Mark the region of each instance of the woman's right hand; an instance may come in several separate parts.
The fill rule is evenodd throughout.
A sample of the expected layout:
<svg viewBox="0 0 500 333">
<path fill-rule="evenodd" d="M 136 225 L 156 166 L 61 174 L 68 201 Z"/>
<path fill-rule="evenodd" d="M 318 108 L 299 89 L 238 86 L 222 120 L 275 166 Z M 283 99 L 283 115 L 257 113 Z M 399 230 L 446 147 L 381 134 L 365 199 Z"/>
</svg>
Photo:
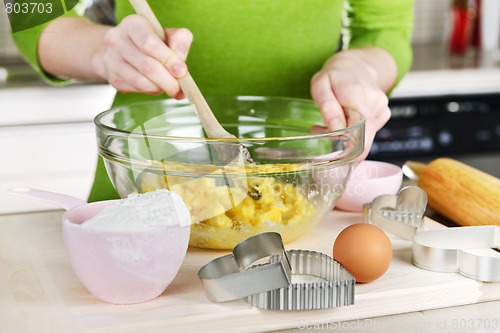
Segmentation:
<svg viewBox="0 0 500 333">
<path fill-rule="evenodd" d="M 120 92 L 136 92 L 150 94 L 158 94 L 165 92 L 171 97 L 179 99 L 184 97 L 177 80 L 187 74 L 186 58 L 193 39 L 193 34 L 186 28 L 172 29 L 166 29 L 167 45 L 160 39 L 147 19 L 139 15 L 131 15 L 126 17 L 115 27 L 109 29 L 104 36 L 105 44 L 95 55 L 92 62 L 100 76 L 106 80 Z"/>
</svg>

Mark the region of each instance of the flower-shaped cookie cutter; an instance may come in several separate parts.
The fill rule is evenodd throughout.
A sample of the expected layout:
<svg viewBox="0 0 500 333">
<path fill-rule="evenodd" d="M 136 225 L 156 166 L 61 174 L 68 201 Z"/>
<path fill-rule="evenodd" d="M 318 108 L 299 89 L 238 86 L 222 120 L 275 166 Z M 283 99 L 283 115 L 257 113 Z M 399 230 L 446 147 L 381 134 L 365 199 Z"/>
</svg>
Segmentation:
<svg viewBox="0 0 500 333">
<path fill-rule="evenodd" d="M 214 302 L 225 302 L 244 298 L 248 296 L 284 287 L 290 285 L 291 279 L 291 266 L 286 253 L 280 234 L 273 232 L 267 232 L 251 237 L 240 243 L 233 249 L 232 253 L 215 259 L 211 261 L 199 270 L 198 275 L 204 287 L 208 299 Z M 250 266 L 259 260 L 276 256 L 279 260 L 260 265 Z"/>
<path fill-rule="evenodd" d="M 365 222 L 373 224 L 388 232 L 406 239 L 411 240 L 421 226 L 423 221 L 424 215 L 427 205 L 427 195 L 425 191 L 416 186 L 407 186 L 400 190 L 397 196 L 389 195 L 382 195 L 377 197 L 370 203 L 364 205 L 364 216 Z"/>
</svg>

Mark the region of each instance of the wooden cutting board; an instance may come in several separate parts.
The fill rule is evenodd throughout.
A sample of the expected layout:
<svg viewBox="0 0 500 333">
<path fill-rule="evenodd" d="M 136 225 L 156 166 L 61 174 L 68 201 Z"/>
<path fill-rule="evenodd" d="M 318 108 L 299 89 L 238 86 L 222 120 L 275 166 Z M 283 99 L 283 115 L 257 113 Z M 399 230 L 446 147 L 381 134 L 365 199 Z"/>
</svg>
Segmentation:
<svg viewBox="0 0 500 333">
<path fill-rule="evenodd" d="M 87 292 L 71 269 L 63 243 L 60 225 L 61 211 L 0 217 L 0 332 L 19 332 L 91 332 L 202 332 L 215 331 L 242 332 L 265 331 L 291 328 L 318 323 L 329 323 L 473 303 L 500 299 L 500 283 L 481 283 L 454 273 L 438 273 L 421 270 L 411 264 L 410 242 L 392 236 L 394 256 L 391 266 L 385 275 L 374 282 L 356 285 L 355 305 L 346 307 L 322 310 L 284 312 L 260 310 L 249 306 L 242 300 L 225 303 L 212 303 L 206 299 L 204 291 L 197 275 L 198 269 L 212 259 L 227 252 L 190 249 L 181 270 L 169 288 L 157 299 L 142 304 L 121 306 L 102 303 Z M 313 231 L 296 241 L 286 245 L 286 249 L 310 249 L 330 254 L 334 238 L 347 225 L 362 221 L 362 215 L 335 211 L 327 216 Z M 429 229 L 441 227 L 436 222 L 427 219 L 426 225 Z"/>
</svg>

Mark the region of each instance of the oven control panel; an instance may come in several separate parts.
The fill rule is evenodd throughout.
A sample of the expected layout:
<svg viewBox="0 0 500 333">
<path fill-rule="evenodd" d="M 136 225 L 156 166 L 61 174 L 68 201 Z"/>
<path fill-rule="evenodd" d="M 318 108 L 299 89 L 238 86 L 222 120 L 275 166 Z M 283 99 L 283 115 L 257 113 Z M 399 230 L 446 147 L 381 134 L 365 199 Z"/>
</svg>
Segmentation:
<svg viewBox="0 0 500 333">
<path fill-rule="evenodd" d="M 402 157 L 424 155 L 436 155 L 459 154 L 486 152 L 500 152 L 500 91 L 499 93 L 483 94 L 396 98 L 390 100 L 389 104 L 392 113 L 392 117 L 385 127 L 378 132 L 368 158 Z"/>
</svg>

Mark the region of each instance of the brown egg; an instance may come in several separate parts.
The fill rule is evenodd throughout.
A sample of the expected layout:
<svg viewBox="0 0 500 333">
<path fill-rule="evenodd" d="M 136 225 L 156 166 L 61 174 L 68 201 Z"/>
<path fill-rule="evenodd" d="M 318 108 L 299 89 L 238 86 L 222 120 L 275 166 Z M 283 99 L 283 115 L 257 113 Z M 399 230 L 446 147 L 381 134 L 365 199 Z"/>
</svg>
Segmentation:
<svg viewBox="0 0 500 333">
<path fill-rule="evenodd" d="M 375 280 L 384 274 L 390 265 L 392 258 L 392 246 L 390 241 L 386 234 L 379 228 L 373 225 L 365 223 L 354 224 L 344 229 L 337 237 L 334 243 L 333 250 L 333 258 L 340 263 L 349 271 L 353 274 L 357 282 L 365 283 Z"/>
</svg>

